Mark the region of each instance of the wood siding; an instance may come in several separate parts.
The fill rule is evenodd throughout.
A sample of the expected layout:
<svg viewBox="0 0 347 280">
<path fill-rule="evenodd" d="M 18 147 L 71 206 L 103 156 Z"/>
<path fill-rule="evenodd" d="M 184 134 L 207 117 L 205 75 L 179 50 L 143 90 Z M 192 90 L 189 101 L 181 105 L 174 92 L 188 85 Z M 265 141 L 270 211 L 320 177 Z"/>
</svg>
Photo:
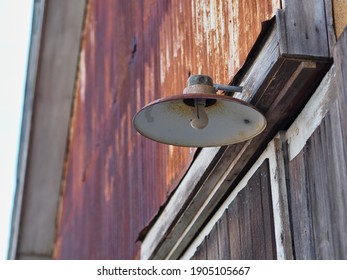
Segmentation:
<svg viewBox="0 0 347 280">
<path fill-rule="evenodd" d="M 209 234 L 198 248 L 192 259 L 276 259 L 275 237 L 274 232 L 272 203 L 268 161 L 266 159 L 253 175 L 245 187 L 241 190 Z"/>
<path fill-rule="evenodd" d="M 316 56 L 329 57 L 328 37 L 328 33 L 326 21 L 326 8 L 323 0 L 292 0 L 288 1 L 284 0 L 284 4 L 285 16 L 283 20 L 283 31 L 286 30 L 286 45 L 283 49 L 283 51 L 291 54 L 298 54 L 310 56 Z"/>
<path fill-rule="evenodd" d="M 291 204 L 291 212 L 293 231 L 293 237 L 295 248 L 295 257 L 298 259 L 339 259 L 347 257 L 346 237 L 347 227 L 347 173 L 346 156 L 343 145 L 341 135 L 341 124 L 336 117 L 336 102 L 334 106 L 326 116 L 322 123 L 310 138 L 303 150 L 289 164 Z"/>
<path fill-rule="evenodd" d="M 347 112 L 346 70 L 347 66 L 346 52 L 347 40 L 347 32 L 344 32 L 335 49 L 334 56 L 336 63 L 336 74 L 333 78 L 334 86 L 329 89 L 334 97 L 323 120 L 308 140 L 300 153 L 289 162 L 290 202 L 295 258 L 300 259 L 347 259 L 347 253 L 347 145 L 347 124 L 346 120 Z"/>
</svg>

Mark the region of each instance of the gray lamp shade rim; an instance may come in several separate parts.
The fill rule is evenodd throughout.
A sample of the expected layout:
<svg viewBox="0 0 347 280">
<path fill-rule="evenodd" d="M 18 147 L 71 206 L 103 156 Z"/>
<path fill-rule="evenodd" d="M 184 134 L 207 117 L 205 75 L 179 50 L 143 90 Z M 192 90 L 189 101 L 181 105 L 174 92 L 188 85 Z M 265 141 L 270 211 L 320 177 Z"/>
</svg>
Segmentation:
<svg viewBox="0 0 347 280">
<path fill-rule="evenodd" d="M 250 139 L 260 134 L 266 127 L 266 120 L 262 113 L 254 106 L 242 100 L 229 96 L 217 94 L 212 94 L 191 93 L 171 96 L 158 99 L 144 106 L 133 118 L 133 123 L 136 130 L 142 135 L 148 138 L 161 143 L 179 146 L 194 147 L 207 147 L 222 146 L 242 142 Z M 190 101 L 196 99 L 206 99 L 206 109 L 211 117 L 211 122 L 208 129 L 195 130 L 188 125 L 189 113 L 182 112 L 186 110 L 194 110 L 194 107 Z M 232 135 L 232 131 L 236 131 L 239 135 L 238 137 Z M 234 119 L 236 119 L 237 124 L 233 126 Z M 174 111 L 178 112 L 177 121 L 176 120 L 176 115 Z M 166 122 L 161 118 L 167 118 Z M 221 137 L 220 141 L 218 138 L 219 134 Z M 167 117 L 167 113 L 172 114 Z M 220 129 L 216 128 L 220 124 Z M 224 113 L 219 116 L 220 112 Z M 168 127 L 173 124 L 172 128 Z M 250 119 L 247 115 L 251 115 Z M 230 129 L 228 126 L 230 122 Z"/>
<path fill-rule="evenodd" d="M 158 99 L 155 100 L 146 105 L 134 116 L 133 121 L 136 117 L 136 116 L 140 111 L 145 109 L 158 103 L 174 101 L 178 100 L 182 100 L 182 101 L 190 99 L 198 99 L 219 100 L 223 100 L 241 104 L 249 107 L 259 112 L 260 113 L 258 109 L 256 107 L 249 103 L 240 99 L 225 95 L 217 94 L 196 93 L 190 93 L 186 94 L 182 94 L 165 97 Z"/>
</svg>

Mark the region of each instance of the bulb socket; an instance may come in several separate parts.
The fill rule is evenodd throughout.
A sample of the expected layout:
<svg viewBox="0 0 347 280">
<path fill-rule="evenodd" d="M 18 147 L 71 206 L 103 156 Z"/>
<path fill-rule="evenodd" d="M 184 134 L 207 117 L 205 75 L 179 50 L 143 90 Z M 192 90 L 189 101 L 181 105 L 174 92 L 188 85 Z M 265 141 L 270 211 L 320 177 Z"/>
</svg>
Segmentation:
<svg viewBox="0 0 347 280">
<path fill-rule="evenodd" d="M 213 81 L 212 78 L 206 75 L 191 75 L 188 80 L 187 82 L 187 86 L 182 93 L 187 94 L 215 94 L 216 90 L 213 85 Z"/>
<path fill-rule="evenodd" d="M 191 98 L 187 99 L 184 99 L 183 102 L 187 105 L 191 107 L 195 107 L 195 102 L 196 98 Z M 208 98 L 209 99 L 205 99 L 206 104 L 205 102 L 205 107 L 208 107 L 214 105 L 216 103 L 216 99 L 212 99 Z M 198 98 L 200 99 L 204 99 L 205 98 Z"/>
<path fill-rule="evenodd" d="M 194 85 L 206 85 L 214 87 L 213 86 L 213 82 L 212 78 L 206 75 L 192 75 L 188 78 L 187 83 L 187 87 Z"/>
</svg>

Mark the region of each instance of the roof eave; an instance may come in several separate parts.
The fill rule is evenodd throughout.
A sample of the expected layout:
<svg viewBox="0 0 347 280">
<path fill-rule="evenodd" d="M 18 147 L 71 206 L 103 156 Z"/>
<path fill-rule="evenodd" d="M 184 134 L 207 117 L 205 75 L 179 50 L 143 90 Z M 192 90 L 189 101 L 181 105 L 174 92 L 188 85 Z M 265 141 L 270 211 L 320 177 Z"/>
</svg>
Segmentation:
<svg viewBox="0 0 347 280">
<path fill-rule="evenodd" d="M 8 259 L 47 259 L 52 258 L 56 228 L 56 220 L 58 209 L 60 190 L 68 138 L 72 106 L 75 88 L 75 78 L 77 73 L 86 4 L 86 0 L 80 1 L 51 1 L 39 0 L 34 3 L 33 21 L 28 66 L 19 154 L 18 158 L 17 185 L 13 211 L 11 235 L 8 255 Z"/>
</svg>

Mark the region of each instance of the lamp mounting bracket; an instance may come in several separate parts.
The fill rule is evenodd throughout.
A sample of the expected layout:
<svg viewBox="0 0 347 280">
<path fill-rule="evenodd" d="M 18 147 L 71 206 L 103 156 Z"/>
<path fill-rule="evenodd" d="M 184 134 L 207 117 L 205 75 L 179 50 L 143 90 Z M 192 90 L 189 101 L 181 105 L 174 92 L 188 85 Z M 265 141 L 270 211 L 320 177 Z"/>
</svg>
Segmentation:
<svg viewBox="0 0 347 280">
<path fill-rule="evenodd" d="M 242 92 L 242 87 L 238 86 L 229 85 L 225 85 L 214 83 L 213 82 L 212 78 L 206 75 L 191 75 L 188 79 L 187 83 L 187 87 L 185 88 L 183 92 L 184 94 L 189 93 L 197 93 L 201 94 L 206 93 L 211 94 L 215 93 L 219 90 L 220 90 L 228 92 Z"/>
</svg>

